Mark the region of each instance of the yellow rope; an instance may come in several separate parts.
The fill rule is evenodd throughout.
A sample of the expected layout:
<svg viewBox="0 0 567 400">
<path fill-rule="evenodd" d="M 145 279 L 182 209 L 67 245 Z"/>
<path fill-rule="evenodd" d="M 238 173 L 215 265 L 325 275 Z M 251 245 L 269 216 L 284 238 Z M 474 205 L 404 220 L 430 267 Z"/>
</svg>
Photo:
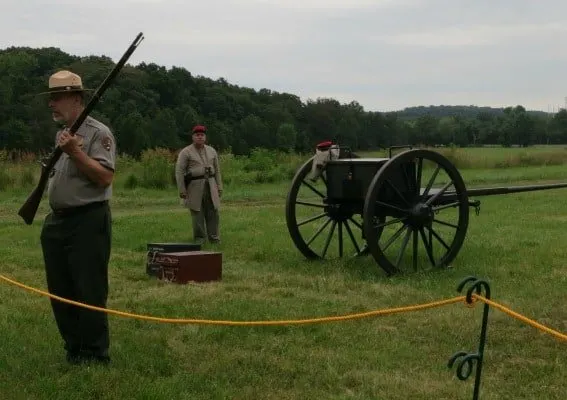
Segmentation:
<svg viewBox="0 0 567 400">
<path fill-rule="evenodd" d="M 465 296 L 461 296 L 429 303 L 411 306 L 371 311 L 362 313 L 351 314 L 339 316 L 315 318 L 296 320 L 253 321 L 236 321 L 216 320 L 194 319 L 170 318 L 164 318 L 130 313 L 104 308 L 89 305 L 60 297 L 38 289 L 33 288 L 8 278 L 0 274 L 0 278 L 7 282 L 27 290 L 70 304 L 94 310 L 131 318 L 168 323 L 189 324 L 222 325 L 242 326 L 259 325 L 263 326 L 276 325 L 291 325 L 306 324 L 349 320 L 375 316 L 422 310 L 460 302 L 465 300 Z"/>
<path fill-rule="evenodd" d="M 168 318 L 156 317 L 124 312 L 116 310 L 98 307 L 63 298 L 41 290 L 28 286 L 6 277 L 0 274 L 0 278 L 5 281 L 19 287 L 60 301 L 89 309 L 132 318 L 167 323 L 217 325 L 246 326 L 258 326 L 291 325 L 307 324 L 349 320 L 377 316 L 389 315 L 399 313 L 423 310 L 442 306 L 464 301 L 467 306 L 471 307 L 474 305 L 466 303 L 466 296 L 461 296 L 417 305 L 386 309 L 377 310 L 361 313 L 350 314 L 338 316 L 291 320 L 251 321 L 239 321 L 217 320 L 198 319 Z M 533 327 L 550 334 L 558 339 L 567 341 L 567 335 L 554 330 L 534 321 L 482 296 L 473 294 L 473 303 L 477 300 L 482 301 L 495 308 Z"/>
<path fill-rule="evenodd" d="M 555 337 L 561 340 L 567 341 L 567 335 L 554 330 L 543 325 L 509 309 L 497 303 L 482 296 L 477 295 L 473 293 L 473 297 L 488 304 L 489 305 L 529 325 L 535 328 L 550 334 Z"/>
</svg>

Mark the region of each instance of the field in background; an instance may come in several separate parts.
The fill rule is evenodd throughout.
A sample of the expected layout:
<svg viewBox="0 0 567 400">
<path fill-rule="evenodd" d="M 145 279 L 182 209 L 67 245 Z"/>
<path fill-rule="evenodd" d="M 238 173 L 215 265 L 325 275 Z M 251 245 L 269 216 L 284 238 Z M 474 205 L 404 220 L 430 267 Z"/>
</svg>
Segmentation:
<svg viewBox="0 0 567 400">
<path fill-rule="evenodd" d="M 567 163 L 567 145 L 551 145 L 549 146 L 534 146 L 527 148 L 513 147 L 509 148 L 497 147 L 480 147 L 468 148 L 446 147 L 430 148 L 444 155 L 448 158 L 459 168 L 487 169 L 496 168 L 496 169 L 535 166 L 563 165 Z M 386 156 L 388 151 L 381 151 L 377 152 L 366 152 L 360 153 L 366 156 Z M 408 149 L 393 149 L 393 155 L 399 152 Z"/>
<path fill-rule="evenodd" d="M 566 287 L 567 189 L 483 198 L 480 216 L 472 214 L 466 242 L 451 270 L 389 278 L 385 277 L 372 258 L 319 263 L 306 261 L 292 244 L 284 220 L 285 197 L 294 172 L 308 157 L 258 152 L 249 160 L 222 155 L 226 186 L 221 217 L 223 264 L 223 281 L 211 284 L 169 285 L 145 276 L 146 243 L 191 241 L 189 213 L 180 207 L 172 177 L 173 158 L 161 151 L 147 152 L 143 163 L 121 158 L 113 203 L 114 231 L 109 308 L 162 317 L 231 320 L 282 320 L 338 315 L 420 303 L 457 296 L 456 287 L 465 276 L 473 275 L 491 282 L 493 299 L 560 331 L 567 332 Z M 445 365 L 454 351 L 476 351 L 482 307 L 458 304 L 427 311 L 316 325 L 264 327 L 235 327 L 163 324 L 110 316 L 113 363 L 109 369 L 67 367 L 47 299 L 0 282 L 0 398 L 5 399 L 230 399 L 471 399 L 473 379 L 461 383 Z M 481 392 L 482 399 L 563 399 L 567 390 L 565 344 L 498 311 L 491 310 Z M 32 226 L 25 225 L 15 214 L 36 181 L 39 166 L 31 161 L 15 165 L 4 163 L 0 169 L 0 253 L 0 273 L 35 287 L 45 289 L 39 234 L 47 206 L 45 199 Z M 567 151 L 561 147 L 524 149 L 435 149 L 455 160 L 468 185 L 535 183 L 539 181 L 567 181 Z"/>
<path fill-rule="evenodd" d="M 542 172 L 550 179 L 563 179 L 563 166 L 567 164 L 567 146 L 537 146 L 528 148 L 500 148 L 496 147 L 474 148 L 438 148 L 430 149 L 445 155 L 464 175 L 466 182 L 482 182 L 485 175 L 488 180 L 499 182 L 521 179 L 542 179 Z M 229 187 L 270 183 L 290 182 L 296 169 L 308 159 L 311 155 L 300 155 L 259 149 L 253 151 L 251 157 L 236 157 L 231 154 L 220 154 L 224 183 Z M 173 187 L 174 183 L 173 173 L 176 158 L 175 154 L 162 149 L 153 149 L 143 153 L 141 160 L 137 161 L 127 156 L 119 156 L 117 162 L 118 174 L 115 184 L 116 188 L 129 190 L 138 188 L 155 189 L 164 189 Z M 0 190 L 30 190 L 39 178 L 39 165 L 35 155 L 29 154 L 20 156 L 24 161 L 13 163 L 8 161 L 9 157 L 7 152 L 0 150 Z M 379 151 L 356 153 L 364 157 L 387 157 L 388 153 L 383 150 Z M 556 167 L 542 169 L 530 168 L 528 173 L 525 167 Z M 394 154 L 402 150 L 394 150 Z"/>
</svg>

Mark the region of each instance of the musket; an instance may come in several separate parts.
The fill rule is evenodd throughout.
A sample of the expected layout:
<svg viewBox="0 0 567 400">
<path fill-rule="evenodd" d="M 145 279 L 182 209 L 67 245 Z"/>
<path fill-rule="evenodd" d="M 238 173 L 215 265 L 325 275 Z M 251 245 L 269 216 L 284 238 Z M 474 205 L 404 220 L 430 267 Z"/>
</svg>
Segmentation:
<svg viewBox="0 0 567 400">
<path fill-rule="evenodd" d="M 61 148 L 56 146 L 52 153 L 47 156 L 45 160 L 41 162 L 42 169 L 40 178 L 36 187 L 19 210 L 18 215 L 22 217 L 26 224 L 30 225 L 33 221 L 40 203 L 48 181 L 50 172 L 57 162 L 62 154 Z M 114 79 L 143 39 L 143 33 L 140 32 L 124 54 L 97 89 L 88 103 L 69 129 L 69 134 L 74 135 L 89 114 L 98 102 L 103 93 Z"/>
</svg>

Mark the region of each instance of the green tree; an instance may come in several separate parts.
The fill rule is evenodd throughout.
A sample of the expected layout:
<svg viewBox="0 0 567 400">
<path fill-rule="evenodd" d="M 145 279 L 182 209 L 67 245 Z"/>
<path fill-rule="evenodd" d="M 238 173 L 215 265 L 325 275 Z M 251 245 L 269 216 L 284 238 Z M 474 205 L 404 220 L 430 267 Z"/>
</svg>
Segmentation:
<svg viewBox="0 0 567 400">
<path fill-rule="evenodd" d="M 283 123 L 278 127 L 276 135 L 276 146 L 278 150 L 284 151 L 288 152 L 293 150 L 296 144 L 297 137 L 297 133 L 295 128 L 293 124 L 289 123 Z"/>
<path fill-rule="evenodd" d="M 151 118 L 149 126 L 150 130 L 150 141 L 151 147 L 160 147 L 172 149 L 178 149 L 182 144 L 180 137 L 180 132 L 177 125 L 174 114 L 169 108 L 160 109 L 155 116 Z"/>
<path fill-rule="evenodd" d="M 119 118 L 116 123 L 115 135 L 117 142 L 117 153 L 126 153 L 138 157 L 140 156 L 143 150 L 149 147 L 151 143 L 150 138 L 150 132 L 149 125 L 142 115 L 137 110 L 131 113 Z"/>
</svg>

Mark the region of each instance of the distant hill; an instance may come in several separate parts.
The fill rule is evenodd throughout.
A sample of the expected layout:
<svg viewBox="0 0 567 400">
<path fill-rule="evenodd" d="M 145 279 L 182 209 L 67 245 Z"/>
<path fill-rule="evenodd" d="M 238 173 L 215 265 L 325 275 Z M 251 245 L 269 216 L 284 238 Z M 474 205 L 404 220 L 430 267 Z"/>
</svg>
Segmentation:
<svg viewBox="0 0 567 400">
<path fill-rule="evenodd" d="M 414 119 L 424 115 L 429 115 L 440 118 L 443 117 L 460 116 L 466 118 L 473 118 L 482 113 L 494 115 L 502 115 L 504 112 L 504 108 L 496 108 L 484 106 L 447 105 L 440 105 L 438 106 L 430 105 L 428 106 L 424 106 L 408 107 L 396 112 L 401 119 Z M 527 113 L 536 116 L 542 117 L 547 115 L 547 112 L 541 111 L 527 110 Z"/>
</svg>

